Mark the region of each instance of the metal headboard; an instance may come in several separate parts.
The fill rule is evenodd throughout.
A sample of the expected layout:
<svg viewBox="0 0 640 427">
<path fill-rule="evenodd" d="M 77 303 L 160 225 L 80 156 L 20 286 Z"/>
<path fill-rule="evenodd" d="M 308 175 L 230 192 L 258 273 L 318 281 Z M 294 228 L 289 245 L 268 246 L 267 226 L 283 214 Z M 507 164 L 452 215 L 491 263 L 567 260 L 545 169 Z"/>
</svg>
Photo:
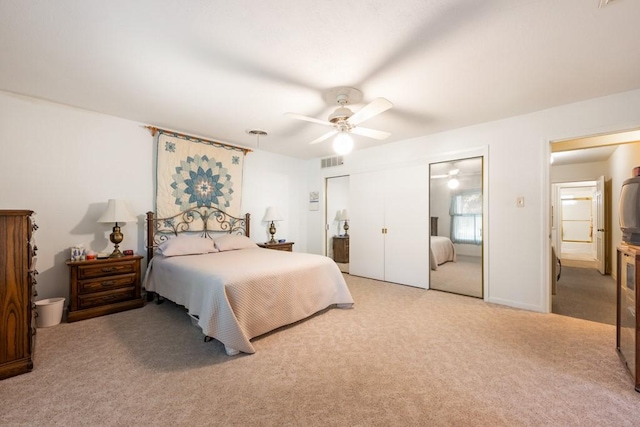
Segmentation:
<svg viewBox="0 0 640 427">
<path fill-rule="evenodd" d="M 165 218 L 155 218 L 154 212 L 147 212 L 147 258 L 149 262 L 152 259 L 155 247 L 168 240 L 182 233 L 188 233 L 199 234 L 204 237 L 213 238 L 214 233 L 223 233 L 244 235 L 250 238 L 250 214 L 246 213 L 243 217 L 235 217 L 225 212 L 214 206 L 202 206 L 188 209 L 173 216 Z M 209 226 L 210 222 L 214 223 L 215 227 Z"/>
</svg>

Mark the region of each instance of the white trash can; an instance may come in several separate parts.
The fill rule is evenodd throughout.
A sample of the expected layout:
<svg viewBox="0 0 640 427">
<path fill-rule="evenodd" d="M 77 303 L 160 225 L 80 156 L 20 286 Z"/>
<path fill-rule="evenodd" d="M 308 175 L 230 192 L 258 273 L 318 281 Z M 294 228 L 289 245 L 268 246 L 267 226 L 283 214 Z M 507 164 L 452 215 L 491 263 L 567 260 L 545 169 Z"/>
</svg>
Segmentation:
<svg viewBox="0 0 640 427">
<path fill-rule="evenodd" d="M 35 302 L 38 315 L 36 321 L 38 328 L 43 328 L 58 325 L 61 321 L 63 313 L 65 298 L 61 297 L 55 298 L 45 299 Z"/>
</svg>

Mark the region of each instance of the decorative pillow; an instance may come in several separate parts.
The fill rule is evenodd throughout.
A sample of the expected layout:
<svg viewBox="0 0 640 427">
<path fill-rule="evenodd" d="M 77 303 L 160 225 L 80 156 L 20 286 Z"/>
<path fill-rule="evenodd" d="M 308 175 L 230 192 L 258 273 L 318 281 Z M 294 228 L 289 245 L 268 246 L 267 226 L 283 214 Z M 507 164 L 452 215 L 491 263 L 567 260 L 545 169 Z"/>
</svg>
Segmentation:
<svg viewBox="0 0 640 427">
<path fill-rule="evenodd" d="M 168 257 L 173 256 L 188 255 L 209 253 L 218 252 L 211 239 L 198 236 L 181 235 L 164 242 L 159 245 L 158 249 L 161 254 Z"/>
<path fill-rule="evenodd" d="M 251 240 L 247 237 L 242 235 L 233 234 L 229 234 L 216 238 L 214 241 L 216 247 L 220 252 L 225 251 L 258 247 L 256 243 Z"/>
</svg>

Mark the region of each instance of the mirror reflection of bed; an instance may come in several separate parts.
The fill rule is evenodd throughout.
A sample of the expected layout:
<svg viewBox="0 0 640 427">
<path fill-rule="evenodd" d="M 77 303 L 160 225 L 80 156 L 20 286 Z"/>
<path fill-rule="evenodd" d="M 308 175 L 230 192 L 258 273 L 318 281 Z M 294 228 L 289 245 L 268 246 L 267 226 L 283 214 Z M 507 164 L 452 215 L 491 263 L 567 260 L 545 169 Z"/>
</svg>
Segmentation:
<svg viewBox="0 0 640 427">
<path fill-rule="evenodd" d="M 430 164 L 430 227 L 431 231 L 430 242 L 430 288 L 437 290 L 481 298 L 483 296 L 482 249 L 482 157 L 473 158 Z"/>
</svg>

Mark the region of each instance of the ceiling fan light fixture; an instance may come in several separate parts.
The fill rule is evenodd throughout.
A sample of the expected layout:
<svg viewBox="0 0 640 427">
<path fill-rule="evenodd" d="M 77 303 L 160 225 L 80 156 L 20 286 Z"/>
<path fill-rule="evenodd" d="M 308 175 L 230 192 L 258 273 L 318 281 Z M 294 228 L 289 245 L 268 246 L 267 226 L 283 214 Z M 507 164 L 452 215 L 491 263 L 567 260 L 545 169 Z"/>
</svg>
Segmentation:
<svg viewBox="0 0 640 427">
<path fill-rule="evenodd" d="M 453 177 L 447 182 L 448 189 L 449 188 L 453 190 L 453 189 L 457 189 L 459 186 L 459 182 L 457 178 Z"/>
<path fill-rule="evenodd" d="M 327 120 L 331 123 L 337 123 L 341 121 L 345 121 L 354 114 L 353 113 L 349 108 L 343 106 L 338 108 L 329 116 L 329 120 Z"/>
<path fill-rule="evenodd" d="M 351 152 L 353 148 L 354 143 L 352 138 L 349 134 L 344 132 L 340 132 L 334 140 L 333 144 L 333 148 L 335 152 L 339 155 L 345 155 Z"/>
</svg>

